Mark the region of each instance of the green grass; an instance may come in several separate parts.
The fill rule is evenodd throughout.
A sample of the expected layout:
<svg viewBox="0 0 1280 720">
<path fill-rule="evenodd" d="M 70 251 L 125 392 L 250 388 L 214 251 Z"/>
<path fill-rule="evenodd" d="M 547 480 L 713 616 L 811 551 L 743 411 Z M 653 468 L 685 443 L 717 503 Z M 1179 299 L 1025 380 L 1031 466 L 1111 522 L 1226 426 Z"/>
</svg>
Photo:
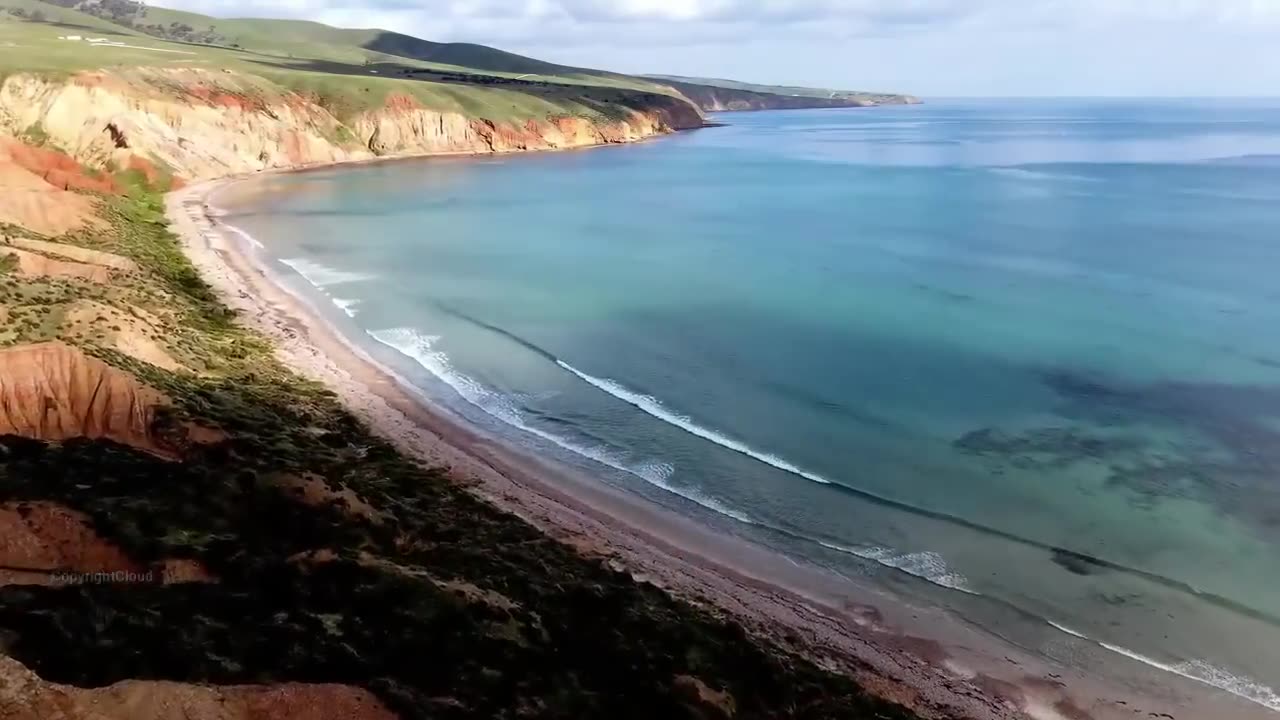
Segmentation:
<svg viewBox="0 0 1280 720">
<path fill-rule="evenodd" d="M 56 77 L 64 76 L 80 71 L 106 68 L 180 64 L 210 65 L 217 56 L 203 54 L 185 55 L 159 53 L 142 49 L 116 47 L 110 48 L 92 47 L 88 43 L 60 40 L 59 36 L 74 34 L 89 35 L 83 31 L 52 24 L 23 21 L 0 12 L 0 79 L 16 73 L 33 73 Z M 120 34 L 113 38 L 126 43 L 187 51 L 187 48 L 157 42 L 142 36 Z M 16 0 L 0 0 L 1 7 Z M 110 36 L 109 32 L 102 32 L 101 36 Z"/>
<path fill-rule="evenodd" d="M 82 71 L 105 69 L 153 87 L 160 80 L 154 75 L 141 75 L 138 68 L 226 69 L 236 71 L 237 79 L 223 78 L 220 82 L 246 84 L 240 91 L 265 97 L 292 91 L 314 96 L 341 121 L 348 121 L 361 112 L 380 107 L 391 93 L 410 95 L 426 108 L 515 123 L 552 116 L 573 115 L 596 118 L 612 115 L 618 106 L 641 107 L 657 93 L 640 90 L 608 77 L 597 78 L 600 84 L 587 84 L 587 78 L 516 79 L 513 75 L 489 75 L 459 68 L 372 53 L 376 61 L 366 65 L 368 51 L 313 43 L 306 48 L 308 55 L 278 52 L 287 42 L 277 43 L 277 55 L 247 50 L 168 41 L 141 35 L 119 38 L 136 47 L 95 47 L 87 43 L 57 39 L 67 31 L 52 24 L 21 21 L 0 13 L 0 78 L 20 72 L 62 77 Z M 0 7 L 9 2 L 33 2 L 37 0 L 0 0 Z M 265 78 L 269 83 L 252 83 L 254 77 Z M 328 27 L 334 33 L 349 32 Z M 182 92 L 177 84 L 171 90 Z"/>
<path fill-rule="evenodd" d="M 0 0 L 0 17 L 18 20 L 2 12 L 6 8 L 18 8 L 27 13 L 41 11 L 53 22 L 147 40 L 136 44 L 195 53 L 190 62 L 254 61 L 303 67 L 309 63 L 338 64 L 367 75 L 366 64 L 403 66 L 419 70 L 511 80 L 515 78 L 566 85 L 594 85 L 663 93 L 661 84 L 635 77 L 551 64 L 484 46 L 462 43 L 436 43 L 389 31 L 338 28 L 308 21 L 264 19 L 227 19 L 151 6 L 127 27 L 93 15 L 37 0 Z M 177 39 L 169 30 L 176 24 L 210 36 L 212 43 L 170 42 Z M 146 62 L 146 50 L 136 53 L 98 48 L 94 54 L 108 52 L 125 55 L 119 64 Z M 70 32 L 66 27 L 54 26 L 60 35 Z M 171 56 L 161 61 L 176 61 Z"/>
<path fill-rule="evenodd" d="M 13 11 L 24 14 L 28 17 L 35 16 L 43 16 L 46 22 L 60 25 L 65 34 L 76 34 L 80 31 L 92 31 L 96 34 L 111 35 L 137 35 L 135 33 L 107 20 L 74 10 L 47 3 L 42 0 L 0 0 L 0 17 L 15 19 L 19 18 Z"/>
<path fill-rule="evenodd" d="M 147 9 L 139 23 L 164 26 L 177 23 L 200 29 L 206 28 L 219 36 L 218 44 L 237 47 L 271 56 L 352 64 L 409 62 L 423 69 L 511 78 L 524 75 L 545 82 L 601 85 L 660 92 L 660 84 L 641 78 L 550 63 L 485 46 L 468 43 L 438 43 L 387 30 L 338 28 L 311 21 L 253 18 L 216 18 L 195 13 L 151 7 Z"/>
<path fill-rule="evenodd" d="M 67 307 L 72 302 L 79 299 L 103 299 L 106 293 L 104 289 L 86 282 L 54 278 L 27 278 L 4 272 L 5 258 L 13 259 L 0 248 L 0 307 L 6 311 L 6 318 L 0 330 L 0 346 L 40 342 L 59 338 Z"/>
</svg>

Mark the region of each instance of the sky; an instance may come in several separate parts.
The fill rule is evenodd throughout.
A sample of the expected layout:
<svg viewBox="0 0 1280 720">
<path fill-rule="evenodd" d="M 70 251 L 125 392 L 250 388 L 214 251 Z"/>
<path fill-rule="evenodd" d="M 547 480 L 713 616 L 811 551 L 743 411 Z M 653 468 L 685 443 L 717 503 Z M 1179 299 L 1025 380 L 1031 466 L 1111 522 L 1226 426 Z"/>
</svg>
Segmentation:
<svg viewBox="0 0 1280 720">
<path fill-rule="evenodd" d="M 303 18 L 346 27 L 380 27 L 432 40 L 476 42 L 563 64 L 627 72 L 722 77 L 765 83 L 910 93 L 927 97 L 976 96 L 1280 96 L 1280 0 L 150 0 L 151 4 L 221 16 Z"/>
</svg>

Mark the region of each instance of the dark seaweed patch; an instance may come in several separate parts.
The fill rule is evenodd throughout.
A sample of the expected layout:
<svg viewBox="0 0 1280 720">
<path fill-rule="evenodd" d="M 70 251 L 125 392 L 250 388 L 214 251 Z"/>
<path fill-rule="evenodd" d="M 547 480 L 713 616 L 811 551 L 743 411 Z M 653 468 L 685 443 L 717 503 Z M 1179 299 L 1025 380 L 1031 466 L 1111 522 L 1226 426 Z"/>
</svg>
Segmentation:
<svg viewBox="0 0 1280 720">
<path fill-rule="evenodd" d="M 926 284 L 916 284 L 915 288 L 923 292 L 929 293 L 942 299 L 954 303 L 967 303 L 975 301 L 975 297 L 969 294 L 949 290 Z"/>
<path fill-rule="evenodd" d="M 1107 564 L 1092 556 L 1061 548 L 1054 548 L 1052 552 L 1052 558 L 1055 563 L 1074 574 L 1084 576 L 1092 575 L 1109 567 Z"/>
<path fill-rule="evenodd" d="M 1280 386 L 1219 383 L 1164 382 L 1145 384 L 1123 384 L 1095 374 L 1057 369 L 1043 373 L 1043 382 L 1063 399 L 1058 415 L 1106 429 L 1105 433 L 1052 427 L 1011 434 L 985 427 L 955 440 L 955 447 L 970 454 L 999 459 L 1018 468 L 1050 471 L 1081 462 L 1108 462 L 1110 469 L 1107 484 L 1133 492 L 1132 504 L 1147 509 L 1167 499 L 1187 499 L 1203 502 L 1265 530 L 1280 528 L 1280 485 L 1273 480 L 1280 471 Z M 1174 445 L 1145 443 L 1137 434 L 1150 427 L 1173 431 L 1185 439 Z"/>
<path fill-rule="evenodd" d="M 955 447 L 970 454 L 1003 458 L 1020 467 L 1040 469 L 1058 469 L 1080 462 L 1098 460 L 1139 450 L 1143 447 L 1142 441 L 1132 437 L 1113 437 L 1091 434 L 1075 428 L 1042 428 L 1019 434 L 1005 433 L 995 428 L 984 428 L 966 434 L 953 443 Z"/>
</svg>

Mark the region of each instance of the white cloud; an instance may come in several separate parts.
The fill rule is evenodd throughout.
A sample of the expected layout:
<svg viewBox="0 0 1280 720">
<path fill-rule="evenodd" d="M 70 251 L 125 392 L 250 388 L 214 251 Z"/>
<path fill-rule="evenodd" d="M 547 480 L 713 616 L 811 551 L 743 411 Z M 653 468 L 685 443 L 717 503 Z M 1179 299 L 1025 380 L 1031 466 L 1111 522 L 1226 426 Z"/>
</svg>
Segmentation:
<svg viewBox="0 0 1280 720">
<path fill-rule="evenodd" d="M 525 20 L 582 23 L 637 21 L 670 23 L 711 22 L 797 22 L 819 20 L 840 23 L 920 23 L 947 22 L 961 17 L 980 16 L 990 20 L 1037 18 L 1068 22 L 1135 19 L 1249 24 L 1280 22 L 1280 0 L 439 0 L 174 0 L 153 0 L 154 4 L 218 15 L 311 16 L 333 13 L 396 14 L 450 21 L 488 22 Z"/>
</svg>

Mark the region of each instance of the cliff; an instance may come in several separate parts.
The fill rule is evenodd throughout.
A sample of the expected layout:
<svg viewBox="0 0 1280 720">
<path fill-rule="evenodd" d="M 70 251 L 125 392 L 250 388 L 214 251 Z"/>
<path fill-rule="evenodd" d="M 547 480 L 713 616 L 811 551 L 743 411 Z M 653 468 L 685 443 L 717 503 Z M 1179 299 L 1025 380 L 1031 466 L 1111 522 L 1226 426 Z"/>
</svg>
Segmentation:
<svg viewBox="0 0 1280 720">
<path fill-rule="evenodd" d="M 125 168 L 141 160 L 184 180 L 201 180 L 262 170 L 366 159 L 379 156 L 502 152 L 567 148 L 634 141 L 704 124 L 700 111 L 681 98 L 653 93 L 633 93 L 604 113 L 561 114 L 495 119 L 430 108 L 408 93 L 389 93 L 382 105 L 342 117 L 315 95 L 289 89 L 264 78 L 227 71 L 184 69 L 136 69 L 126 73 L 84 72 L 63 80 L 18 73 L 0 83 L 0 129 L 13 134 L 36 134 L 90 168 Z"/>
</svg>

